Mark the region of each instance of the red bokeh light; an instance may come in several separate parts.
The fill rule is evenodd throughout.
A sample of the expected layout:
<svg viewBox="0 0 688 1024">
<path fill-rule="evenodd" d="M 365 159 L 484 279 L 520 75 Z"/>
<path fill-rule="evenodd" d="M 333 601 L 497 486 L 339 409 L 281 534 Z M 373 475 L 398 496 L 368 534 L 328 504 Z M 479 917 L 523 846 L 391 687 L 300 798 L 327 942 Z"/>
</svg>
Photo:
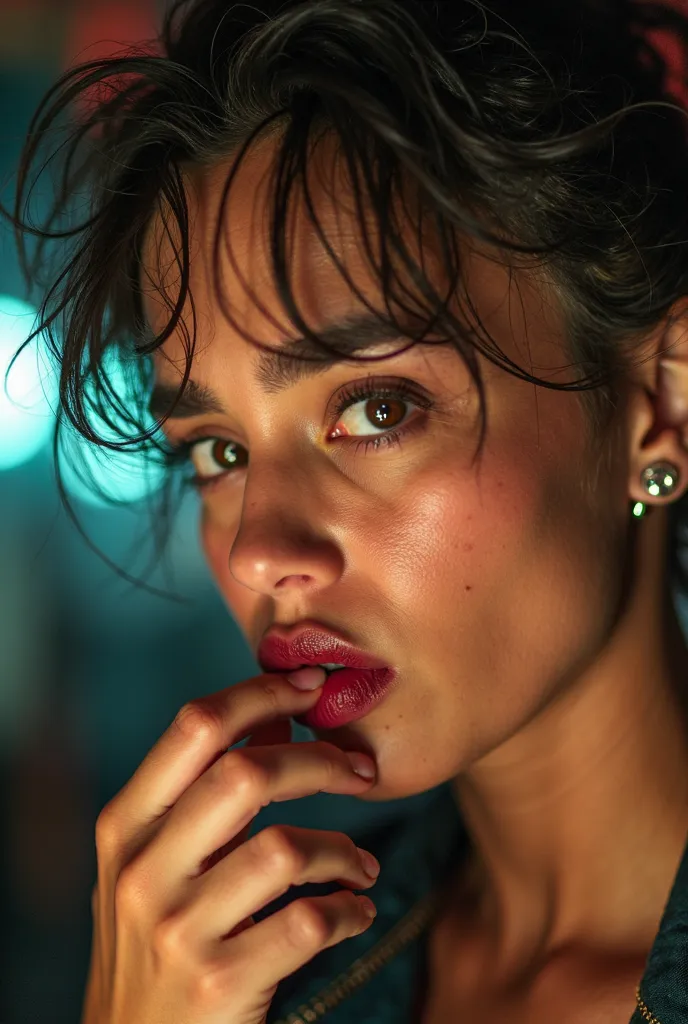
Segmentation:
<svg viewBox="0 0 688 1024">
<path fill-rule="evenodd" d="M 154 0 L 78 0 L 72 7 L 66 39 L 65 61 L 67 65 L 113 55 L 131 44 L 144 45 L 154 39 L 158 26 L 158 16 Z"/>
<path fill-rule="evenodd" d="M 77 0 L 72 9 L 66 40 L 64 62 L 67 67 L 81 63 L 115 56 L 133 47 L 140 51 L 155 52 L 155 38 L 158 28 L 158 17 L 155 0 Z M 77 103 L 84 117 L 96 106 L 111 95 L 111 88 L 106 85 L 97 84 L 82 94 Z M 116 84 L 118 88 L 127 83 L 131 76 L 118 74 Z"/>
</svg>

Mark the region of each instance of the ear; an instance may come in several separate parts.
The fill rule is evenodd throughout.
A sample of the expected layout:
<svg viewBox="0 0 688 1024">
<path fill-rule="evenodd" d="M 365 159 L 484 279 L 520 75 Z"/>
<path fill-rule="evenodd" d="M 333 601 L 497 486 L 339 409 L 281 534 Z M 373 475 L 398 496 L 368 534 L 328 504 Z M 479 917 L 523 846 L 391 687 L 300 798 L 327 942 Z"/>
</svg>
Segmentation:
<svg viewBox="0 0 688 1024">
<path fill-rule="evenodd" d="M 632 500 L 658 505 L 673 502 L 684 493 L 688 486 L 688 299 L 676 304 L 646 344 L 647 354 L 641 368 L 642 387 L 635 394 L 634 406 L 637 410 L 632 423 L 631 439 L 629 495 Z M 670 462 L 680 471 L 677 486 L 670 498 L 653 497 L 648 495 L 641 483 L 641 475 L 644 469 L 657 462 Z"/>
</svg>

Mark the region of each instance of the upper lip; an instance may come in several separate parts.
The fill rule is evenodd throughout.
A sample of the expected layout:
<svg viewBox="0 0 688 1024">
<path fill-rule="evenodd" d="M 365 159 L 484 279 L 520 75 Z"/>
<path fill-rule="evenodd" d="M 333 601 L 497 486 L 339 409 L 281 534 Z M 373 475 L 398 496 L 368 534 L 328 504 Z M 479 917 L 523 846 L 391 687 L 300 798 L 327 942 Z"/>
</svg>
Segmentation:
<svg viewBox="0 0 688 1024">
<path fill-rule="evenodd" d="M 355 647 L 335 631 L 309 619 L 293 626 L 273 626 L 266 633 L 258 649 L 257 660 L 264 672 L 276 672 L 289 671 L 305 665 L 316 665 L 326 663 L 334 663 L 356 668 L 375 669 L 388 667 L 383 661 Z"/>
</svg>

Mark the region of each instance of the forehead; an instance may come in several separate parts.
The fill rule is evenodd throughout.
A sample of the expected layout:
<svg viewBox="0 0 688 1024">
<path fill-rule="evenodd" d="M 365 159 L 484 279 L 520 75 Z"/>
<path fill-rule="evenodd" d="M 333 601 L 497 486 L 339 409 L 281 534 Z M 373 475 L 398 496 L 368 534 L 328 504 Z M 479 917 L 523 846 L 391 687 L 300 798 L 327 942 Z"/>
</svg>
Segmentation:
<svg viewBox="0 0 688 1024">
<path fill-rule="evenodd" d="M 188 217 L 189 284 L 195 316 L 206 332 L 216 332 L 225 307 L 250 336 L 272 346 L 300 331 L 294 329 L 274 278 L 270 220 L 273 210 L 273 184 L 271 180 L 277 141 L 268 139 L 256 146 L 242 161 L 225 200 L 223 196 L 234 159 L 228 158 L 208 167 L 187 169 L 184 178 Z M 300 313 L 312 328 L 366 311 L 366 301 L 384 313 L 379 284 L 365 258 L 361 241 L 361 230 L 345 173 L 333 145 L 323 141 L 315 151 L 308 169 L 308 188 L 326 239 L 360 296 L 346 281 L 311 221 L 299 187 L 294 188 L 285 225 L 285 263 L 291 289 Z M 141 280 L 144 314 L 156 333 L 169 322 L 170 310 L 179 293 L 181 273 L 178 254 L 182 243 L 179 228 L 169 214 L 157 213 L 151 221 L 142 249 Z M 173 335 L 165 345 L 166 357 L 181 356 L 180 339 Z M 188 298 L 182 315 L 185 324 L 192 329 L 192 308 Z M 366 229 L 372 237 L 376 229 L 375 217 L 365 214 Z"/>
<path fill-rule="evenodd" d="M 186 369 L 189 336 L 195 337 L 194 364 L 200 371 L 209 342 L 221 331 L 223 359 L 231 360 L 241 335 L 276 349 L 302 333 L 290 319 L 274 278 L 271 227 L 274 170 L 278 138 L 268 138 L 253 147 L 239 165 L 225 201 L 223 197 L 234 160 L 231 156 L 208 167 L 187 168 L 184 175 L 188 220 L 188 277 L 190 292 L 182 311 L 182 324 L 154 354 L 157 377 L 176 381 Z M 368 245 L 379 263 L 378 222 L 366 200 L 358 210 L 345 163 L 336 146 L 325 137 L 314 150 L 307 171 L 309 192 L 325 241 L 319 235 L 298 187 L 293 191 L 286 218 L 284 264 L 298 310 L 313 330 L 354 319 L 367 311 L 367 303 L 384 316 L 386 312 L 380 282 L 365 250 Z M 470 296 L 466 306 L 452 299 L 452 311 L 471 328 L 475 309 L 482 325 L 511 357 L 532 359 L 536 347 L 540 366 L 560 359 L 561 321 L 553 290 L 541 274 L 515 269 L 505 255 L 458 237 L 461 265 L 461 286 Z M 179 294 L 181 235 L 173 217 L 163 211 L 153 217 L 142 248 L 141 279 L 144 313 L 155 334 L 166 327 Z M 411 188 L 393 201 L 394 212 L 400 211 L 397 226 L 412 259 L 418 261 L 440 296 L 446 296 L 447 273 L 432 235 L 417 226 L 418 203 Z M 414 305 L 413 296 L 419 294 L 408 271 L 392 253 L 394 288 L 407 309 L 393 308 L 400 321 L 408 324 L 410 335 L 425 327 L 428 317 L 425 302 Z M 367 356 L 381 356 L 400 348 L 398 335 L 394 340 L 364 346 Z M 259 358 L 256 348 L 244 347 L 250 358 Z M 229 310 L 234 326 L 229 323 L 224 311 Z M 361 219 L 368 237 L 363 241 Z"/>
</svg>

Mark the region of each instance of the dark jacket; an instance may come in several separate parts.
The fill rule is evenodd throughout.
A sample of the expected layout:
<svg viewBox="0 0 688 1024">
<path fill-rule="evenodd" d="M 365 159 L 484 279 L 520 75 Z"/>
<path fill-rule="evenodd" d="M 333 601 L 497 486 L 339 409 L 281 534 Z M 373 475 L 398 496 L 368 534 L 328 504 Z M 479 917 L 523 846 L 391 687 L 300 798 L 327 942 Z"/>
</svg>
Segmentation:
<svg viewBox="0 0 688 1024">
<path fill-rule="evenodd" d="M 379 911 L 370 929 L 321 952 L 305 966 L 281 982 L 267 1018 L 267 1024 L 310 1024 L 323 1019 L 327 1024 L 418 1024 L 425 982 L 427 926 L 442 897 L 442 890 L 468 847 L 467 836 L 448 783 L 436 789 L 436 797 L 420 810 L 398 821 L 350 834 L 357 844 L 377 855 L 382 867 L 380 877 L 369 893 Z M 688 1020 L 688 848 L 687 844 L 639 985 L 636 1008 L 628 1024 L 686 1024 Z M 257 921 L 302 895 L 325 895 L 342 888 L 335 883 L 299 885 L 255 915 Z"/>
</svg>

